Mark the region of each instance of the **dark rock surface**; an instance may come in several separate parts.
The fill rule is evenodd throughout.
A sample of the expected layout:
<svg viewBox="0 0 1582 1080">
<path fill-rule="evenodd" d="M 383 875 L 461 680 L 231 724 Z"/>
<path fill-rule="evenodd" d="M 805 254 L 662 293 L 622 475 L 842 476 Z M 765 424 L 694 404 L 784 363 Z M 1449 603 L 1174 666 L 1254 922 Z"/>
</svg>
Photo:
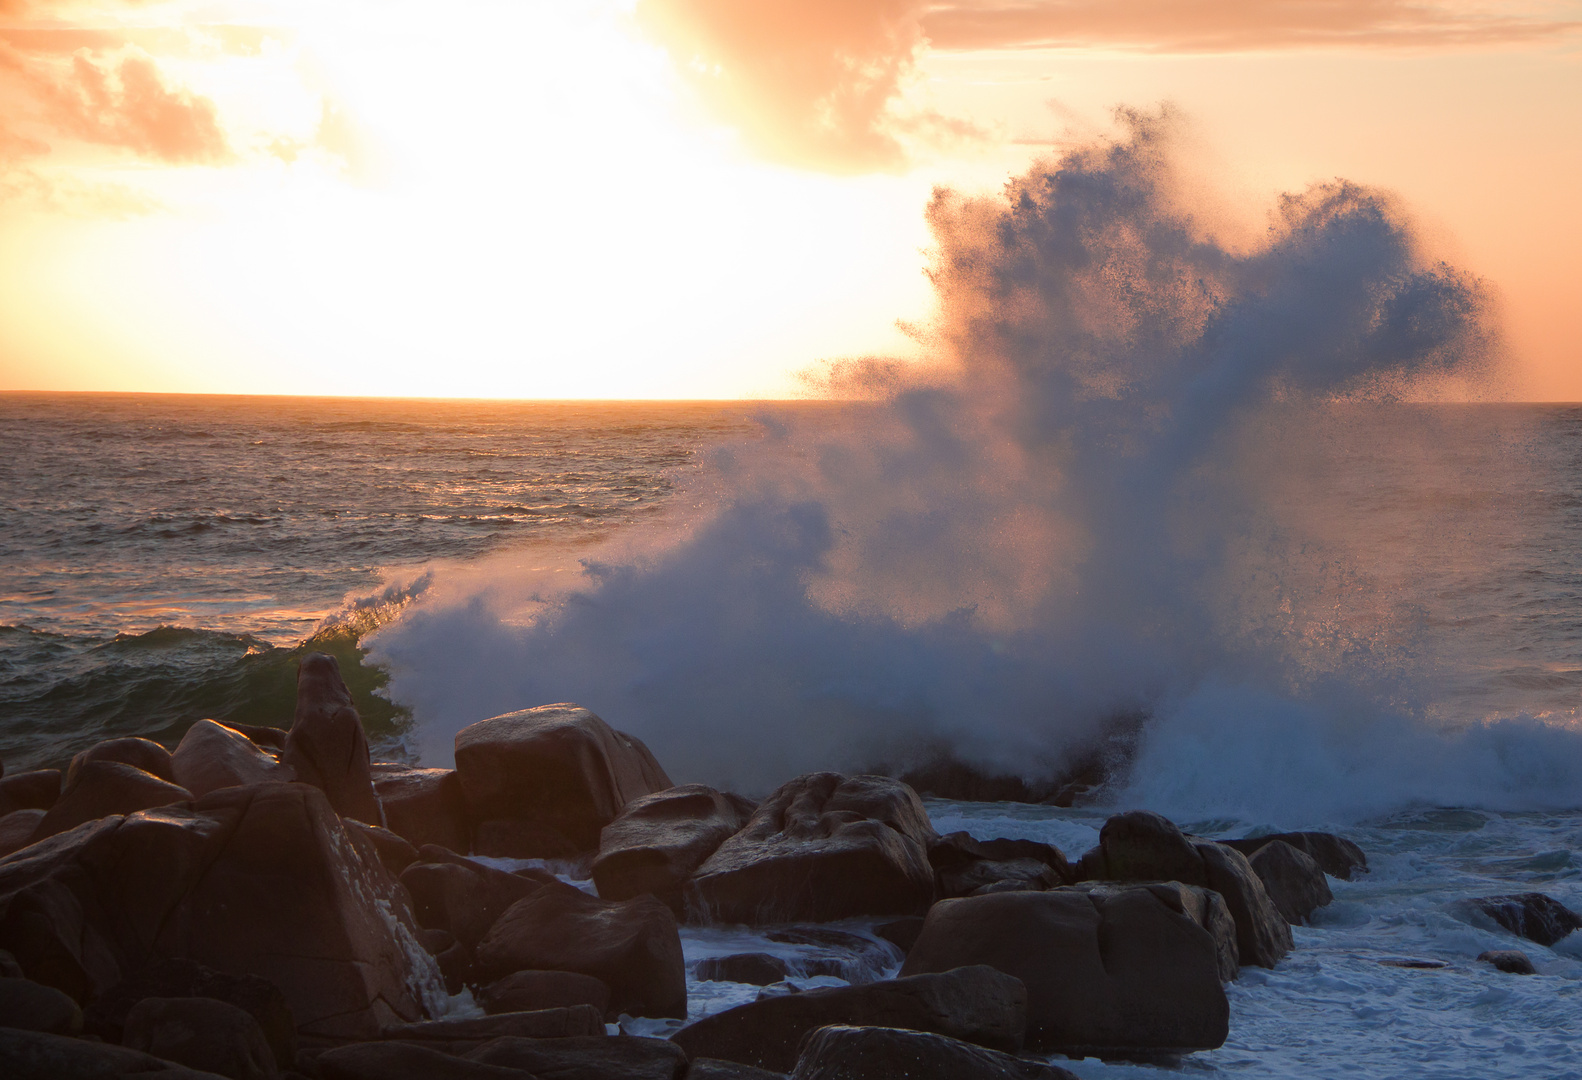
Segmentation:
<svg viewBox="0 0 1582 1080">
<path fill-rule="evenodd" d="M 820 1028 L 809 1037 L 796 1064 L 791 1080 L 1026 1080 L 1077 1080 L 1072 1073 L 1058 1067 L 1020 1058 L 936 1034 L 886 1027 L 859 1027 L 834 1025 Z"/>
<path fill-rule="evenodd" d="M 1027 987 L 1027 1041 L 1030 1048 L 1081 1053 L 1155 1054 L 1214 1048 L 1222 1044 L 1228 1031 L 1229 1005 L 1222 987 L 1215 942 L 1207 930 L 1144 886 L 1089 894 L 1075 889 L 1011 893 L 942 901 L 931 908 L 923 930 L 902 968 L 902 974 L 945 971 L 967 964 L 986 964 L 1021 979 Z"/>
<path fill-rule="evenodd" d="M 1462 902 L 1472 911 L 1480 914 L 1512 933 L 1545 946 L 1551 946 L 1572 932 L 1582 927 L 1582 916 L 1545 894 L 1531 892 L 1475 898 Z"/>
<path fill-rule="evenodd" d="M 910 916 L 900 919 L 893 920 L 877 925 L 874 929 L 875 935 L 896 946 L 903 955 L 909 952 L 921 932 L 925 919 L 921 916 Z"/>
<path fill-rule="evenodd" d="M 655 895 L 680 915 L 683 910 L 683 885 L 692 874 L 724 841 L 744 827 L 754 808 L 746 801 L 698 783 L 674 787 L 633 801 L 601 833 L 598 852 L 591 873 L 602 898 L 621 900 L 647 893 Z"/>
<path fill-rule="evenodd" d="M 601 979 L 610 989 L 609 1009 L 637 1016 L 685 1018 L 687 1007 L 684 960 L 676 921 L 668 907 L 650 895 L 619 902 L 605 901 L 557 881 L 541 887 L 506 910 L 477 945 L 476 954 L 479 976 L 490 981 L 521 970 L 571 971 Z"/>
<path fill-rule="evenodd" d="M 1315 860 L 1325 873 L 1343 880 L 1355 880 L 1356 876 L 1368 872 L 1366 854 L 1352 841 L 1329 833 L 1307 831 L 1272 834 L 1220 842 L 1250 856 L 1271 841 L 1283 841 Z"/>
<path fill-rule="evenodd" d="M 20 977 L 0 977 L 0 1028 L 10 1028 L 64 1035 L 79 1035 L 83 1029 L 83 1014 L 77 1003 L 59 990 Z"/>
<path fill-rule="evenodd" d="M 370 755 L 363 728 L 335 659 L 325 653 L 311 653 L 304 658 L 298 672 L 296 709 L 281 762 L 295 771 L 297 780 L 322 789 L 337 814 L 378 826 L 382 821 L 371 778 Z"/>
<path fill-rule="evenodd" d="M 40 809 L 20 809 L 0 817 L 0 859 L 28 845 L 48 811 Z"/>
<path fill-rule="evenodd" d="M 686 888 L 688 919 L 754 924 L 800 921 L 823 922 L 859 915 L 917 915 L 926 911 L 934 896 L 934 874 L 927 858 L 927 846 L 936 836 L 919 799 L 911 789 L 888 777 L 814 773 L 789 781 L 763 802 L 743 829 L 725 841 L 699 868 Z"/>
<path fill-rule="evenodd" d="M 397 1042 L 378 1042 L 347 1045 L 328 1050 L 316 1057 L 314 1066 L 321 1080 L 540 1080 L 531 1074 L 518 1070 L 469 1061 L 450 1052 L 421 1044 Z"/>
<path fill-rule="evenodd" d="M 682 1080 L 687 1070 L 688 1057 L 680 1047 L 664 1039 L 603 1035 L 555 1039 L 498 1038 L 468 1053 L 467 1058 L 472 1061 L 511 1068 L 549 1080 Z"/>
<path fill-rule="evenodd" d="M 1489 963 L 1500 971 L 1512 974 L 1529 975 L 1536 974 L 1536 970 L 1530 958 L 1523 952 L 1516 950 L 1489 950 L 1482 953 L 1477 957 L 1477 961 Z"/>
<path fill-rule="evenodd" d="M 62 787 L 62 775 L 58 769 L 42 769 L 18 773 L 12 773 L 0 777 L 0 817 L 22 809 L 37 809 L 48 810 L 58 798 Z"/>
<path fill-rule="evenodd" d="M 898 1027 L 939 1033 L 1004 1050 L 1019 1051 L 1027 1015 L 1027 993 L 1019 981 L 991 968 L 976 966 L 853 987 L 837 987 L 762 999 L 709 1016 L 675 1033 L 671 1038 L 692 1056 L 717 1058 L 784 1072 L 795 1066 L 802 1039 L 814 1030 L 832 1024 Z"/>
<path fill-rule="evenodd" d="M 211 720 L 200 720 L 190 727 L 171 756 L 173 772 L 179 784 L 189 790 L 195 798 L 201 798 L 216 790 L 265 782 L 290 782 L 296 776 L 240 732 Z"/>
<path fill-rule="evenodd" d="M 579 849 L 596 848 L 600 832 L 633 800 L 673 786 L 648 749 L 634 737 L 617 732 L 590 711 L 569 702 L 518 711 L 484 720 L 459 731 L 455 740 L 456 768 L 468 810 L 473 820 L 522 819 L 548 826 L 567 836 Z"/>
<path fill-rule="evenodd" d="M 169 783 L 177 783 L 173 768 L 171 754 L 166 748 L 151 740 L 137 737 L 125 737 L 103 741 L 74 755 L 66 772 L 63 786 L 69 786 L 76 771 L 83 765 L 91 761 L 112 761 L 130 765 Z"/>
<path fill-rule="evenodd" d="M 492 818 L 476 822 L 473 831 L 473 852 L 477 855 L 500 858 L 562 860 L 569 861 L 579 860 L 585 854 L 579 846 L 558 829 L 540 822 L 516 818 Z"/>
<path fill-rule="evenodd" d="M 787 1080 L 786 1074 L 761 1069 L 740 1063 L 708 1058 L 692 1058 L 685 1076 L 685 1080 Z"/>
<path fill-rule="evenodd" d="M 1287 922 L 1296 925 L 1304 925 L 1316 909 L 1333 902 L 1333 895 L 1327 883 L 1325 872 L 1310 856 L 1283 841 L 1275 840 L 1258 848 L 1248 860 L 1253 870 L 1258 876 L 1270 898 Z"/>
<path fill-rule="evenodd" d="M 1136 888 L 1146 889 L 1173 911 L 1184 914 L 1205 930 L 1214 941 L 1217 972 L 1222 983 L 1233 981 L 1238 977 L 1240 964 L 1235 923 L 1219 893 L 1205 887 L 1185 885 L 1177 881 L 1128 883 L 1085 882 L 1062 889 L 1082 893 L 1102 900 Z"/>
<path fill-rule="evenodd" d="M 887 942 L 827 926 L 789 926 L 766 931 L 764 936 L 772 942 L 810 947 L 789 962 L 794 970 L 805 976 L 830 975 L 842 978 L 853 984 L 872 982 L 881 970 L 898 964 L 905 956 Z"/>
<path fill-rule="evenodd" d="M 469 853 L 471 842 L 459 778 L 454 770 L 375 765 L 373 769 L 373 784 L 383 809 L 386 827 L 418 848 L 428 844 L 435 844 L 461 854 Z"/>
<path fill-rule="evenodd" d="M 137 1003 L 126 1016 L 123 1042 L 124 1046 L 203 1071 L 215 1073 L 237 1080 L 276 1080 L 279 1074 L 278 1063 L 261 1027 L 248 1012 L 222 1001 L 204 997 L 167 998 L 150 996 Z"/>
<path fill-rule="evenodd" d="M 487 1014 L 530 1011 L 590 1004 L 602 1015 L 608 1015 L 610 988 L 600 979 L 574 972 L 523 970 L 495 981 L 478 992 L 477 999 Z"/>
<path fill-rule="evenodd" d="M 47 1033 L 0 1028 L 0 1076 L 8 1080 L 129 1080 L 146 1076 L 149 1080 L 224 1080 L 216 1074 L 195 1070 L 133 1049 Z"/>
<path fill-rule="evenodd" d="M 343 823 L 347 830 L 367 840 L 378 856 L 381 862 L 392 875 L 398 876 L 418 859 L 418 851 L 411 843 L 391 830 L 367 824 L 352 818 L 343 818 Z"/>
<path fill-rule="evenodd" d="M 419 850 L 419 860 L 401 873 L 400 880 L 409 892 L 417 921 L 422 927 L 444 929 L 471 950 L 505 910 L 552 878 L 534 879 L 513 874 L 459 857 L 429 845 Z"/>
<path fill-rule="evenodd" d="M 770 985 L 784 980 L 789 972 L 786 962 L 779 957 L 760 952 L 708 958 L 699 961 L 695 970 L 695 977 L 701 981 L 726 981 L 761 986 Z"/>
<path fill-rule="evenodd" d="M 1068 872 L 1056 867 L 1064 867 L 1066 861 L 1057 849 L 1030 841 L 1019 844 L 1013 841 L 979 842 L 965 832 L 958 832 L 937 839 L 929 845 L 928 856 L 935 873 L 937 895 L 941 898 L 965 896 L 985 887 L 1008 883 L 1035 890 L 1056 887 L 1067 882 Z"/>
<path fill-rule="evenodd" d="M 97 760 L 83 763 L 74 770 L 62 794 L 40 822 L 29 842 L 34 842 L 68 830 L 86 822 L 111 815 L 124 815 L 147 809 L 173 805 L 190 805 L 193 795 L 186 789 L 160 779 L 134 766 L 109 760 Z"/>
<path fill-rule="evenodd" d="M 603 1035 L 605 1030 L 602 1013 L 588 1004 L 546 1009 L 496 1014 L 492 1016 L 434 1020 L 393 1026 L 384 1030 L 380 1035 L 387 1040 L 398 1040 L 445 1048 L 454 1053 L 465 1053 L 491 1040 L 503 1037 L 542 1039 Z"/>
</svg>

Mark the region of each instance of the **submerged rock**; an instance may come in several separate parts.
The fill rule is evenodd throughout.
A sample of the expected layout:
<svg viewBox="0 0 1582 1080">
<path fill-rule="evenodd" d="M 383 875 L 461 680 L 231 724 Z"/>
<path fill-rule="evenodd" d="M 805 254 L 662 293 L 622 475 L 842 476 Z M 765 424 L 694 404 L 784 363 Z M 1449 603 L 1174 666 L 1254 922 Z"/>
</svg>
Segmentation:
<svg viewBox="0 0 1582 1080">
<path fill-rule="evenodd" d="M 1512 933 L 1545 946 L 1551 946 L 1582 926 L 1582 916 L 1545 894 L 1530 892 L 1525 893 L 1475 898 L 1460 902 L 1471 911 L 1482 915 Z"/>
<path fill-rule="evenodd" d="M 1491 950 L 1480 953 L 1476 960 L 1489 963 L 1501 972 L 1524 975 L 1536 975 L 1536 970 L 1530 958 L 1523 952 L 1516 950 Z"/>
<path fill-rule="evenodd" d="M 785 959 L 766 953 L 756 952 L 701 959 L 696 966 L 694 975 L 700 981 L 724 981 L 761 986 L 771 985 L 784 980 L 790 972 Z"/>
</svg>

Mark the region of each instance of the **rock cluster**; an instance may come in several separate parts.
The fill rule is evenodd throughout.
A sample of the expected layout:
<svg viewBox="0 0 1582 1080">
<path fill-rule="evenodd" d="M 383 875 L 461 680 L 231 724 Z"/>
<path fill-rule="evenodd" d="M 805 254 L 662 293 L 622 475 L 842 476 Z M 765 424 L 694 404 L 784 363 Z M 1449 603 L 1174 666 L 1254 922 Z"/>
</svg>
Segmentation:
<svg viewBox="0 0 1582 1080">
<path fill-rule="evenodd" d="M 674 785 L 644 744 L 573 703 L 542 706 L 484 720 L 457 733 L 454 770 L 375 762 L 333 658 L 314 654 L 303 661 L 290 731 L 199 721 L 172 751 L 144 739 L 111 739 L 77 755 L 67 768 L 0 776 L 0 1074 L 275 1078 L 534 1077 L 695 1080 L 917 1077 L 1054 1080 L 1068 1073 L 1018 1054 L 1057 1052 L 1158 1060 L 1223 1043 L 1229 1018 L 1224 987 L 1242 964 L 1274 965 L 1292 946 L 1290 928 L 1331 899 L 1325 878 L 1365 870 L 1363 854 L 1341 839 L 1307 832 L 1222 844 L 1187 835 L 1159 815 L 1136 812 L 1110 818 L 1095 849 L 1074 862 L 1046 843 L 937 834 L 914 789 L 890 777 L 813 773 L 790 780 L 759 803 L 697 784 Z M 687 971 L 678 927 L 687 921 L 752 924 L 771 942 L 807 950 L 805 959 L 749 952 L 698 962 L 692 976 L 765 986 L 760 999 L 680 1027 L 669 1041 L 605 1034 L 620 1015 L 687 1020 Z M 852 985 L 791 992 L 788 977 L 834 975 Z M 452 997 L 466 989 L 483 1010 L 456 1016 Z M 872 934 L 819 924 L 874 919 Z"/>
</svg>

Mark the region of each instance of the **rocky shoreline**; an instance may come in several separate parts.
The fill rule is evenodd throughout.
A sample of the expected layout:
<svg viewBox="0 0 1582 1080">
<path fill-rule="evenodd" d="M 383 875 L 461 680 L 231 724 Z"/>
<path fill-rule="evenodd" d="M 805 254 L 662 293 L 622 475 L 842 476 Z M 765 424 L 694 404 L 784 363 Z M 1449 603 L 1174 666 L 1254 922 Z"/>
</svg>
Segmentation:
<svg viewBox="0 0 1582 1080">
<path fill-rule="evenodd" d="M 485 720 L 458 733 L 453 771 L 374 762 L 334 659 L 317 653 L 303 660 L 291 730 L 198 722 L 172 751 L 144 739 L 111 739 L 77 755 L 67 768 L 0 776 L 0 1075 L 19 1078 L 91 1077 L 528 1080 L 746 1080 L 788 1074 L 802 1080 L 1060 1078 L 1051 1054 L 1165 1062 L 1224 1043 L 1230 1018 L 1225 988 L 1245 964 L 1271 968 L 1293 948 L 1291 929 L 1332 899 L 1327 879 L 1367 873 L 1366 855 L 1346 838 L 1310 831 L 1219 842 L 1188 835 L 1160 815 L 1138 810 L 1110 817 L 1095 848 L 1074 859 L 1046 843 L 937 834 L 914 787 L 891 777 L 815 773 L 792 779 L 759 803 L 698 784 L 674 785 L 645 745 L 574 704 L 543 706 Z M 695 962 L 692 977 L 761 986 L 757 999 L 691 1022 L 680 927 L 720 924 L 760 927 L 774 942 L 817 943 L 844 984 L 796 992 L 781 957 L 747 952 Z M 1486 919 L 1545 945 L 1582 926 L 1582 918 L 1540 893 L 1467 899 Z M 669 1039 L 619 1033 L 636 1018 L 668 1022 Z M 1514 974 L 1525 970 L 1518 949 L 1479 958 Z M 1055 803 L 1080 794 L 1085 778 L 1066 778 L 1043 798 Z"/>
</svg>

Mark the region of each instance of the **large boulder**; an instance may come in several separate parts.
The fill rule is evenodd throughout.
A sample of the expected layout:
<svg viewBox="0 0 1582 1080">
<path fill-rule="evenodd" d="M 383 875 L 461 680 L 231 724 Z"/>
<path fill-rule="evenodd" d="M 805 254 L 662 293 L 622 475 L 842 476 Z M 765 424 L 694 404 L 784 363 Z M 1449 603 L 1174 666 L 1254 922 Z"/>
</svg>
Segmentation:
<svg viewBox="0 0 1582 1080">
<path fill-rule="evenodd" d="M 371 777 L 370 754 L 362 724 L 334 657 L 321 653 L 311 653 L 303 659 L 298 672 L 296 711 L 281 761 L 295 771 L 297 779 L 322 789 L 336 813 L 374 825 L 383 824 Z"/>
<path fill-rule="evenodd" d="M 505 1037 L 546 1039 L 601 1035 L 605 1032 L 603 1015 L 592 1006 L 583 1004 L 520 1012 L 502 1013 L 480 1017 L 433 1020 L 389 1027 L 381 1033 L 381 1038 L 442 1048 L 454 1054 L 464 1054 L 494 1039 Z"/>
<path fill-rule="evenodd" d="M 1289 926 L 1244 855 L 1224 845 L 1187 836 L 1167 818 L 1149 811 L 1133 811 L 1112 816 L 1101 829 L 1099 847 L 1084 855 L 1077 869 L 1082 878 L 1115 881 L 1176 881 L 1220 892 L 1236 925 L 1240 963 L 1271 967 L 1290 951 L 1294 944 Z"/>
<path fill-rule="evenodd" d="M 1031 1049 L 1111 1056 L 1152 1056 L 1219 1047 L 1227 1036 L 1229 1011 L 1213 937 L 1189 915 L 1176 909 L 1147 887 L 1118 890 L 1011 892 L 940 901 L 930 910 L 922 932 L 902 968 L 902 975 L 947 971 L 968 964 L 986 964 L 1022 980 L 1027 990 L 1027 1043 Z"/>
<path fill-rule="evenodd" d="M 189 804 L 194 796 L 188 790 L 160 779 L 134 766 L 110 760 L 95 760 L 78 765 L 70 774 L 64 791 L 40 822 L 29 842 L 34 842 L 75 827 L 85 822 L 112 815 L 124 815 L 146 809 L 179 804 Z"/>
<path fill-rule="evenodd" d="M 315 1069 L 322 1080 L 541 1080 L 520 1070 L 469 1061 L 445 1049 L 407 1042 L 366 1042 L 336 1047 L 318 1055 L 315 1061 Z"/>
<path fill-rule="evenodd" d="M 112 761 L 131 765 L 170 783 L 177 783 L 170 753 L 161 745 L 148 739 L 133 737 L 125 737 L 103 741 L 78 753 L 72 759 L 65 776 L 64 785 L 69 787 L 77 770 L 89 761 Z"/>
<path fill-rule="evenodd" d="M 42 769 L 18 773 L 12 773 L 0 777 L 0 817 L 22 809 L 37 809 L 48 810 L 60 795 L 62 784 L 62 775 L 58 769 Z"/>
<path fill-rule="evenodd" d="M 1074 1075 L 1065 1069 L 987 1049 L 941 1035 L 889 1027 L 859 1027 L 836 1025 L 820 1028 L 809 1037 L 792 1073 L 792 1080 L 958 1080 L 1076 1080 Z"/>
<path fill-rule="evenodd" d="M 598 854 L 592 866 L 592 875 L 601 897 L 620 901 L 647 893 L 655 895 L 680 915 L 683 911 L 683 885 L 693 872 L 727 839 L 745 826 L 754 809 L 749 802 L 698 783 L 674 787 L 634 800 L 601 833 Z"/>
<path fill-rule="evenodd" d="M 40 809 L 20 809 L 0 817 L 0 859 L 28 845 L 48 811 Z"/>
<path fill-rule="evenodd" d="M 1333 902 L 1333 895 L 1327 883 L 1325 873 L 1309 855 L 1285 842 L 1276 840 L 1258 848 L 1248 860 L 1280 914 L 1292 925 L 1305 924 L 1314 910 Z"/>
<path fill-rule="evenodd" d="M 593 712 L 574 704 L 564 703 L 523 710 L 483 720 L 461 730 L 455 737 L 455 765 L 470 815 L 476 821 L 517 818 L 550 827 L 588 851 L 598 846 L 600 831 L 613 821 L 631 801 L 673 786 L 647 747 L 634 737 L 613 730 Z"/>
<path fill-rule="evenodd" d="M 891 777 L 814 773 L 790 780 L 762 803 L 744 828 L 726 840 L 698 869 L 685 888 L 689 919 L 752 924 L 799 921 L 825 922 L 854 916 L 923 914 L 934 898 L 934 876 L 926 848 L 936 836 L 916 792 Z"/>
<path fill-rule="evenodd" d="M 234 1080 L 275 1080 L 280 1075 L 277 1060 L 260 1026 L 249 1013 L 229 1003 L 205 997 L 175 998 L 150 997 L 139 1002 L 127 1015 L 123 1045 L 199 1070 L 219 1074 Z"/>
<path fill-rule="evenodd" d="M 543 886 L 508 908 L 476 946 L 478 974 L 488 982 L 522 970 L 567 971 L 591 976 L 604 982 L 610 989 L 609 1010 L 638 1016 L 686 1018 L 687 1010 L 685 969 L 677 922 L 668 907 L 650 895 L 619 902 L 605 901 L 557 881 Z"/>
<path fill-rule="evenodd" d="M 178 782 L 199 798 L 221 789 L 272 781 L 290 782 L 295 775 L 240 732 L 212 720 L 200 720 L 189 728 L 171 756 L 173 772 Z"/>
<path fill-rule="evenodd" d="M 0 1027 L 0 1076 L 8 1080 L 134 1080 L 145 1077 L 149 1080 L 225 1080 L 217 1074 L 191 1069 L 130 1048 L 103 1044 L 72 1037 Z"/>
<path fill-rule="evenodd" d="M 1274 841 L 1284 842 L 1310 857 L 1329 875 L 1344 880 L 1354 880 L 1357 876 L 1368 872 L 1367 858 L 1360 847 L 1353 842 L 1337 835 L 1321 832 L 1306 831 L 1269 834 L 1262 836 L 1220 841 L 1250 857 L 1263 847 Z"/>
<path fill-rule="evenodd" d="M 498 1066 L 517 1069 L 534 1076 L 564 1080 L 682 1080 L 688 1065 L 687 1055 L 680 1047 L 667 1040 L 619 1035 L 615 1036 L 588 1036 L 558 1039 L 532 1039 L 504 1037 L 489 1042 L 467 1054 L 468 1060 Z"/>
<path fill-rule="evenodd" d="M 550 875 L 525 876 L 511 873 L 448 853 L 431 844 L 419 850 L 419 861 L 407 867 L 401 874 L 400 881 L 408 890 L 419 925 L 425 928 L 446 930 L 469 949 L 473 948 L 508 908 L 554 878 Z"/>
<path fill-rule="evenodd" d="M 1041 890 L 1060 886 L 1068 880 L 1068 872 L 1061 872 L 1067 862 L 1057 849 L 1030 841 L 1023 847 L 1016 846 L 1014 841 L 978 841 L 965 832 L 957 832 L 939 838 L 928 846 L 928 856 L 935 873 L 937 895 L 941 898 L 967 896 L 978 890 L 993 887 L 1007 887 L 1006 883 L 1019 883 L 1028 889 Z"/>
<path fill-rule="evenodd" d="M 584 1005 L 591 1005 L 603 1016 L 608 1013 L 610 989 L 602 980 L 575 972 L 523 970 L 495 981 L 477 993 L 477 1001 L 489 1015 Z"/>
<path fill-rule="evenodd" d="M 359 1038 L 404 1020 L 416 1020 L 444 997 L 437 969 L 418 945 L 405 894 L 385 870 L 367 841 L 347 832 L 320 790 L 300 783 L 227 788 L 199 801 L 194 810 L 159 809 L 91 821 L 0 860 L 0 946 L 13 952 L 28 976 L 86 1002 L 160 958 L 184 957 L 231 974 L 259 974 L 280 988 L 302 1033 L 325 1038 Z"/>
<path fill-rule="evenodd" d="M 1020 1050 L 1027 1019 L 1027 991 L 1017 979 L 985 966 L 969 966 L 943 973 L 918 975 L 855 987 L 835 987 L 764 998 L 709 1016 L 676 1032 L 671 1038 L 693 1056 L 727 1060 L 785 1073 L 795 1066 L 801 1041 L 813 1031 L 830 1024 L 897 1027 L 933 1032 L 1008 1051 Z"/>
<path fill-rule="evenodd" d="M 1546 946 L 1551 946 L 1582 926 L 1582 916 L 1545 894 L 1530 892 L 1524 893 L 1475 898 L 1460 902 L 1478 921 L 1487 920 L 1516 935 Z"/>
<path fill-rule="evenodd" d="M 17 977 L 0 977 L 0 1028 L 10 1028 L 66 1035 L 77 1035 L 83 1030 L 83 1014 L 77 1003 L 57 989 Z"/>
<path fill-rule="evenodd" d="M 464 855 L 470 850 L 470 838 L 460 781 L 454 770 L 417 768 L 395 765 L 374 765 L 373 783 L 384 812 L 386 827 L 419 848 L 431 843 Z"/>
<path fill-rule="evenodd" d="M 1065 888 L 1102 899 L 1134 888 L 1145 888 L 1172 910 L 1184 914 L 1205 930 L 1214 941 L 1217 971 L 1222 984 L 1238 979 L 1240 965 L 1236 925 L 1221 895 L 1216 891 L 1203 887 L 1186 885 L 1176 881 L 1140 883 L 1083 882 Z"/>
</svg>

